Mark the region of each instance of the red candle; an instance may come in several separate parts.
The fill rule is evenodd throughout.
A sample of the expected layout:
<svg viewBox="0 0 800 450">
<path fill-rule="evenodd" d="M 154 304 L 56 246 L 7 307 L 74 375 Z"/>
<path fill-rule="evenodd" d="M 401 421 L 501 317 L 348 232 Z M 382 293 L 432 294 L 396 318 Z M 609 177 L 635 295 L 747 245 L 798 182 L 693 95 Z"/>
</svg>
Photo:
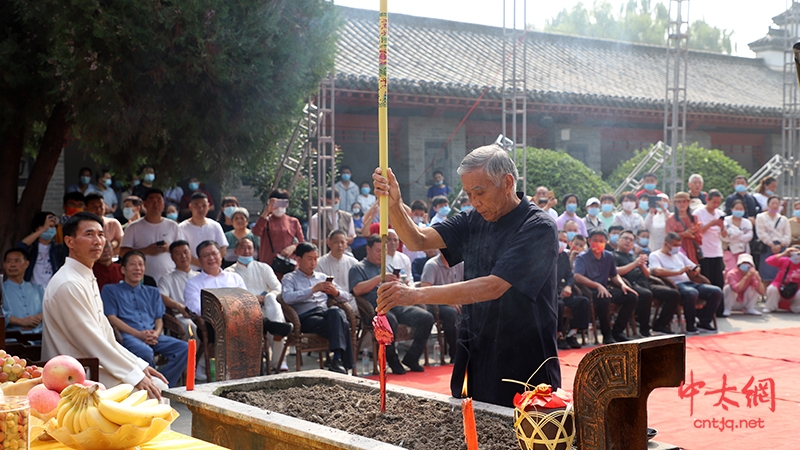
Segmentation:
<svg viewBox="0 0 800 450">
<path fill-rule="evenodd" d="M 189 330 L 190 338 L 188 341 L 188 348 L 186 380 L 186 390 L 191 392 L 194 388 L 196 365 L 196 340 L 194 339 L 190 326 Z"/>
<path fill-rule="evenodd" d="M 469 450 L 478 450 L 478 442 L 476 426 L 472 399 L 467 396 L 467 375 L 465 371 L 462 393 L 462 410 L 464 430 L 465 437 L 467 448 Z"/>
</svg>

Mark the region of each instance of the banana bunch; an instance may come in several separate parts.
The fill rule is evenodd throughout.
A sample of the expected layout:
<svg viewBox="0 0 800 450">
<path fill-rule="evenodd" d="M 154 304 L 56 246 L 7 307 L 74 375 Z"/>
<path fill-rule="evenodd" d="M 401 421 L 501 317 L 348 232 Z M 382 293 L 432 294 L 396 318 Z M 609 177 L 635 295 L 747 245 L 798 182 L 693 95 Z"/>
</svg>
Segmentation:
<svg viewBox="0 0 800 450">
<path fill-rule="evenodd" d="M 72 383 L 61 392 L 62 397 L 57 407 L 57 414 L 56 419 L 58 427 L 66 427 L 70 433 L 77 434 L 91 427 L 96 427 L 105 433 L 114 433 L 124 424 L 133 424 L 139 427 L 148 427 L 155 418 L 169 419 L 172 409 L 169 405 L 160 404 L 156 399 L 147 400 L 147 392 L 143 390 L 131 393 L 134 387 L 125 383 L 103 391 L 98 390 L 97 385 L 87 386 Z"/>
</svg>

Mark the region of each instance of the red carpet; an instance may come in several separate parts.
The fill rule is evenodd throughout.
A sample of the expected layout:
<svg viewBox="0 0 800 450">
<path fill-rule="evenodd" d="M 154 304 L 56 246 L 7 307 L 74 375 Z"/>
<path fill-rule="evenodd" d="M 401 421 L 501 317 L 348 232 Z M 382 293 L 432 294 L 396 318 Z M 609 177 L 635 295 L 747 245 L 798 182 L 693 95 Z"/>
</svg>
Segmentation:
<svg viewBox="0 0 800 450">
<path fill-rule="evenodd" d="M 683 392 L 690 392 L 689 383 L 693 380 L 697 389 L 696 396 L 680 396 L 681 388 L 657 389 L 651 395 L 648 403 L 649 425 L 659 431 L 658 440 L 681 446 L 686 449 L 739 449 L 794 448 L 792 436 L 797 436 L 795 424 L 800 412 L 800 328 L 764 331 L 753 331 L 689 337 L 686 348 L 686 380 Z M 450 395 L 449 383 L 452 364 L 440 367 L 428 367 L 424 373 L 409 373 L 402 376 L 388 375 L 388 383 Z M 592 348 L 560 352 L 563 387 L 570 392 L 579 362 Z M 725 377 L 725 396 L 721 394 Z M 771 409 L 774 397 L 774 413 Z"/>
</svg>

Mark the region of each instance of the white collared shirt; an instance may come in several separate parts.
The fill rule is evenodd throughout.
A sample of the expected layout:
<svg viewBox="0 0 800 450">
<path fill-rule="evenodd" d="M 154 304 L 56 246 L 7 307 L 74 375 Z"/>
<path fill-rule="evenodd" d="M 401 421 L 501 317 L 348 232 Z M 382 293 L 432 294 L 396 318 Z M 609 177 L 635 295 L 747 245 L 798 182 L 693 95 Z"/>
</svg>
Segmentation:
<svg viewBox="0 0 800 450">
<path fill-rule="evenodd" d="M 202 314 L 201 307 L 201 290 L 211 288 L 239 288 L 248 290 L 241 276 L 236 273 L 221 270 L 217 276 L 213 276 L 201 271 L 197 276 L 187 280 L 184 295 L 185 304 L 188 309 L 199 316 Z"/>
</svg>

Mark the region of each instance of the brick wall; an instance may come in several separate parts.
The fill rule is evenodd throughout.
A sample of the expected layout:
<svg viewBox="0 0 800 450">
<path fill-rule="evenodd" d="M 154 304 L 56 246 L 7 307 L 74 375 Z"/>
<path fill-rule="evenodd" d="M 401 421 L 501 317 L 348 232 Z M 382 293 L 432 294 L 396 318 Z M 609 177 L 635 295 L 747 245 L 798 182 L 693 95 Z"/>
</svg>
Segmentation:
<svg viewBox="0 0 800 450">
<path fill-rule="evenodd" d="M 403 194 L 408 203 L 416 199 L 426 199 L 427 189 L 432 181 L 433 171 L 438 168 L 443 170 L 446 182 L 450 186 L 456 186 L 458 178 L 456 170 L 461 161 L 466 154 L 466 141 L 465 130 L 463 126 L 455 135 L 441 155 L 447 154 L 444 159 L 437 159 L 435 163 L 428 168 L 431 161 L 425 158 L 427 142 L 428 155 L 432 156 L 438 153 L 440 148 L 436 143 L 445 143 L 460 122 L 456 119 L 438 118 L 409 117 L 407 121 L 407 128 L 405 132 L 402 146 L 404 158 L 407 163 L 404 174 L 409 181 L 408 194 Z"/>
</svg>

